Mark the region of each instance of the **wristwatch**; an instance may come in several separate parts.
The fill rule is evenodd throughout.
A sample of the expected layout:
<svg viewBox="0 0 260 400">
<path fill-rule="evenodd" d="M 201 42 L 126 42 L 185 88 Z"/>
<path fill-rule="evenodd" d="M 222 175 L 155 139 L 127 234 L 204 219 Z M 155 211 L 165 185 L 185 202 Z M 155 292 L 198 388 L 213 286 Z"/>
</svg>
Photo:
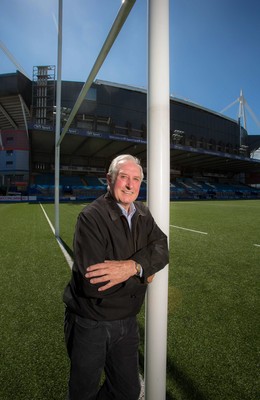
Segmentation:
<svg viewBox="0 0 260 400">
<path fill-rule="evenodd" d="M 140 264 L 139 263 L 135 263 L 136 273 L 136 274 L 134 275 L 139 276 L 141 275 L 141 271 L 142 269 Z"/>
</svg>

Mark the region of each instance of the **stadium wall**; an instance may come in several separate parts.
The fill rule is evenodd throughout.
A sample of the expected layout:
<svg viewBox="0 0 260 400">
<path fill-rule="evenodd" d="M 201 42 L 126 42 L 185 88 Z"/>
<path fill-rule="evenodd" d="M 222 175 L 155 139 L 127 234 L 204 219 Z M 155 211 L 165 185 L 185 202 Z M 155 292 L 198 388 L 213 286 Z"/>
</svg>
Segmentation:
<svg viewBox="0 0 260 400">
<path fill-rule="evenodd" d="M 118 141 L 147 145 L 146 113 L 147 103 L 145 89 L 96 80 L 92 85 L 80 107 L 73 121 L 68 134 L 74 140 L 78 134 L 86 138 L 90 137 Z M 54 173 L 54 154 L 55 120 L 54 109 L 49 110 L 45 124 L 40 123 L 37 119 L 38 111 L 35 107 L 39 104 L 32 98 L 37 92 L 32 88 L 37 87 L 37 82 L 32 82 L 18 73 L 0 76 L 0 96 L 20 94 L 26 99 L 27 105 L 31 112 L 31 118 L 28 122 L 30 142 L 26 136 L 26 130 L 22 131 L 25 139 L 23 144 L 18 142 L 21 138 L 20 130 L 13 130 L 14 141 L 12 146 L 8 148 L 4 136 L 6 132 L 2 130 L 2 139 L 3 145 L 0 154 L 0 171 L 4 177 L 8 173 L 21 178 L 21 170 L 24 175 L 20 181 L 27 179 L 30 173 L 30 182 L 34 185 L 34 177 L 38 174 Z M 240 156 L 241 136 L 242 130 L 242 142 L 247 148 L 248 140 L 247 132 L 240 127 L 238 122 L 215 112 L 183 100 L 170 97 L 170 130 L 169 134 L 172 146 L 182 146 L 183 150 L 187 149 L 187 154 L 193 152 L 205 153 L 212 152 Z M 72 154 L 63 150 L 61 145 L 61 174 L 75 174 L 93 170 L 95 168 L 105 171 L 107 160 L 105 156 L 94 155 L 89 159 L 79 152 Z M 65 123 L 68 114 L 73 107 L 83 86 L 82 82 L 62 81 L 62 97 L 61 101 L 63 124 Z M 55 102 L 54 92 L 55 81 L 46 81 L 46 94 L 49 106 Z M 12 171 L 8 171 L 6 162 L 12 151 L 13 165 Z M 179 166 L 171 165 L 171 170 L 179 176 L 182 172 Z M 44 142 L 47 138 L 51 144 L 47 149 Z M 37 146 L 32 145 L 33 134 L 36 139 Z M 244 153 L 244 157 L 250 154 Z"/>
</svg>

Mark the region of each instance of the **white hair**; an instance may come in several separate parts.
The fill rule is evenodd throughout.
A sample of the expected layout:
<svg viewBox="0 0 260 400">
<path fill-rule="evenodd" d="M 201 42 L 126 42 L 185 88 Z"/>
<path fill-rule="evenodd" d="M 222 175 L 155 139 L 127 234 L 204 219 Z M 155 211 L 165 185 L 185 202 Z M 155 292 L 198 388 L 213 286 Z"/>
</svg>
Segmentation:
<svg viewBox="0 0 260 400">
<path fill-rule="evenodd" d="M 118 173 L 119 168 L 119 164 L 122 164 L 123 162 L 130 161 L 134 162 L 135 164 L 139 166 L 140 170 L 141 177 L 141 181 L 143 180 L 144 176 L 142 167 L 139 159 L 129 154 L 123 154 L 125 155 L 120 155 L 113 159 L 110 165 L 108 170 L 108 174 L 111 178 L 111 183 L 114 183 Z M 109 190 L 109 185 L 108 188 Z"/>
</svg>

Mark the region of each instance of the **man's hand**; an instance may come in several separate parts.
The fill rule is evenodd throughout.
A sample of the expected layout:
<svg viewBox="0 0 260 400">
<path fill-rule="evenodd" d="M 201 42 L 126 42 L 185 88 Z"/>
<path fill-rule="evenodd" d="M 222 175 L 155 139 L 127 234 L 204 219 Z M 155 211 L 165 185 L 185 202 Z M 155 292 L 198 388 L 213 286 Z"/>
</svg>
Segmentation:
<svg viewBox="0 0 260 400">
<path fill-rule="evenodd" d="M 153 280 L 155 276 L 155 274 L 151 275 L 147 278 L 147 283 L 151 283 Z"/>
<path fill-rule="evenodd" d="M 98 291 L 103 291 L 112 287 L 127 280 L 132 276 L 136 274 L 135 262 L 132 260 L 126 260 L 122 261 L 107 261 L 89 266 L 85 275 L 86 278 L 90 279 L 90 283 L 94 284 L 98 284 L 104 282 L 108 282 L 99 288 L 98 287 Z"/>
</svg>

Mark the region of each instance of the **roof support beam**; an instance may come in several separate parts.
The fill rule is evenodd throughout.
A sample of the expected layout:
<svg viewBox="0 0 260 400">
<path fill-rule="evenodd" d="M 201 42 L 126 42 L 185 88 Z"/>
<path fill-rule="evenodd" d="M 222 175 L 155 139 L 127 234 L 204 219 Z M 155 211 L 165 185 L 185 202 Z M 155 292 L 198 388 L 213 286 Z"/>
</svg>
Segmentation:
<svg viewBox="0 0 260 400">
<path fill-rule="evenodd" d="M 0 111 L 13 127 L 15 129 L 19 128 L 18 127 L 16 123 L 14 121 L 9 114 L 1 104 L 0 105 Z"/>
<path fill-rule="evenodd" d="M 19 94 L 18 96 L 19 98 L 22 110 L 24 122 L 27 134 L 27 137 L 29 137 L 28 130 L 28 125 L 26 115 L 26 111 L 28 116 L 30 115 L 28 108 L 25 103 L 21 95 Z"/>
</svg>

